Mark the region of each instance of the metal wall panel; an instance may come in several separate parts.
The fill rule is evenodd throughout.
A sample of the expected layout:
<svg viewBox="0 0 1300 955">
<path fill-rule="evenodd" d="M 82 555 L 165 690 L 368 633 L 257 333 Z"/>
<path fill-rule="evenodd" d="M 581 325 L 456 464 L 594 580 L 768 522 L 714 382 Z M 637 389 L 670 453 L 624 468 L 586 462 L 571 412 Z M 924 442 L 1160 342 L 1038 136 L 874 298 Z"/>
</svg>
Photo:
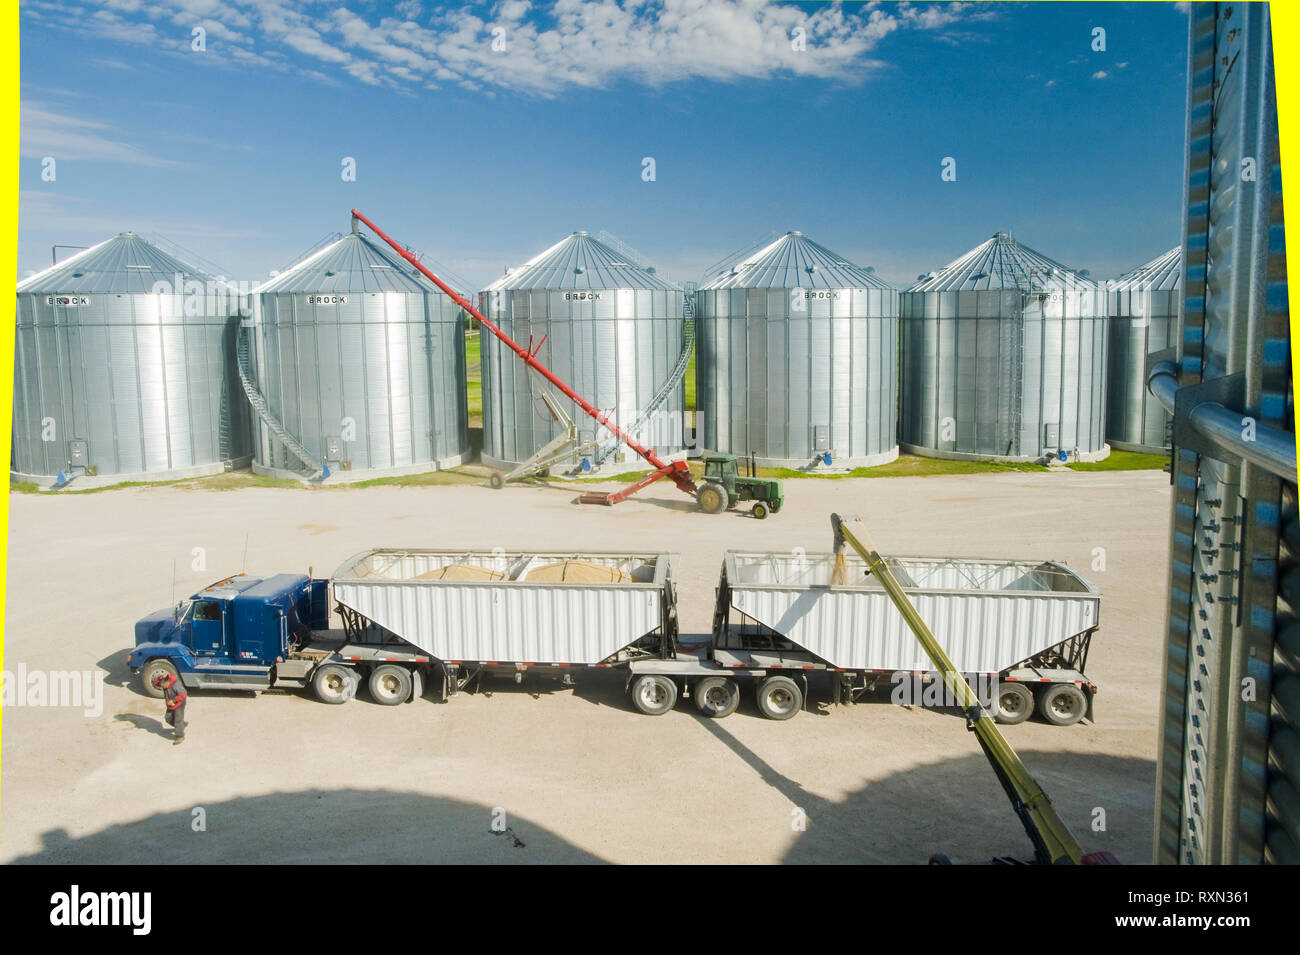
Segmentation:
<svg viewBox="0 0 1300 955">
<path fill-rule="evenodd" d="M 1060 450 L 1093 455 L 1105 447 L 1104 427 L 1107 321 L 1104 294 L 1089 283 L 1083 287 L 1046 287 L 1039 290 L 911 291 L 900 293 L 901 387 L 899 441 L 916 449 L 992 457 L 1033 458 Z M 1048 441 L 1051 430 L 1058 438 Z"/>
<path fill-rule="evenodd" d="M 684 346 L 683 292 L 649 272 L 619 260 L 613 251 L 583 233 L 575 233 L 480 294 L 480 310 L 507 335 L 520 344 L 538 346 L 537 357 L 560 379 L 591 405 L 608 412 L 620 428 L 634 423 L 666 380 Z M 495 336 L 482 337 L 482 385 L 484 400 L 484 457 L 512 465 L 528 459 L 562 430 L 538 395 L 526 365 Z M 678 385 L 635 436 L 664 456 L 684 449 L 684 386 Z M 608 439 L 608 435 L 570 400 L 559 395 L 584 437 Z"/>
<path fill-rule="evenodd" d="M 256 377 L 271 412 L 310 453 L 323 460 L 326 437 L 343 438 L 342 457 L 356 470 L 401 468 L 459 458 L 468 451 L 463 321 L 459 307 L 439 292 L 394 291 L 346 293 L 347 303 L 324 304 L 319 295 L 299 290 L 256 294 L 255 327 L 260 344 Z M 259 445 L 257 463 L 270 468 L 298 471 L 302 463 L 268 433 Z"/>
<path fill-rule="evenodd" d="M 68 467 L 68 440 L 87 440 L 90 464 L 102 475 L 145 473 L 163 480 L 171 473 L 212 465 L 246 462 L 252 453 L 251 428 L 237 373 L 234 338 L 238 322 L 238 299 L 230 295 L 196 296 L 191 307 L 154 294 L 99 291 L 78 296 L 78 305 L 58 305 L 60 289 L 32 287 L 18 293 L 14 390 L 13 472 L 46 477 Z"/>
<path fill-rule="evenodd" d="M 796 232 L 790 233 L 700 288 L 697 294 L 697 423 L 701 445 L 708 450 L 745 455 L 753 451 L 761 462 L 801 467 L 812 462 L 816 429 L 827 428 L 835 462 L 845 464 L 882 463 L 896 455 L 898 293 L 865 270 L 856 267 Z"/>
</svg>

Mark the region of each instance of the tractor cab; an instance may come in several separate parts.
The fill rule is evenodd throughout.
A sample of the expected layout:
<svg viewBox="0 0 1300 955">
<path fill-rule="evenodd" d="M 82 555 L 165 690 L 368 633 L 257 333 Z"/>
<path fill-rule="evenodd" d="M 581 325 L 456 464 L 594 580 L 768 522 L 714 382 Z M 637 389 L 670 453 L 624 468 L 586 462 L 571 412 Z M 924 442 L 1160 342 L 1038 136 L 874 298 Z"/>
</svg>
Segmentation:
<svg viewBox="0 0 1300 955">
<path fill-rule="evenodd" d="M 705 471 L 704 478 L 706 482 L 712 482 L 720 484 L 730 492 L 734 491 L 738 470 L 737 457 L 733 455 L 711 455 L 704 458 Z"/>
</svg>

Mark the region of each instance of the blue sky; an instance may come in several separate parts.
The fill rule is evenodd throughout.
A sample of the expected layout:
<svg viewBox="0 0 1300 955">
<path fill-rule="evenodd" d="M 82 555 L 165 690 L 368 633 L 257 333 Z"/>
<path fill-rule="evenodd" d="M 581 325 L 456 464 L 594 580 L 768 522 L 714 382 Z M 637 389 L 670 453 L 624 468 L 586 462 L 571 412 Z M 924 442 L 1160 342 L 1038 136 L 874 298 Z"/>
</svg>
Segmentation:
<svg viewBox="0 0 1300 955">
<path fill-rule="evenodd" d="M 1177 244 L 1180 238 L 1187 16 L 1175 3 L 765 4 L 719 0 L 571 0 L 439 6 L 421 2 L 294 3 L 287 0 L 105 0 L 96 4 L 25 0 L 21 6 L 23 126 L 20 182 L 19 277 L 50 264 L 51 244 L 87 245 L 124 230 L 161 234 L 241 279 L 261 279 L 329 232 L 346 230 L 351 207 L 477 288 L 575 229 L 610 230 L 678 281 L 697 279 L 705 267 L 774 230 L 796 229 L 901 285 L 1006 228 L 1039 251 L 1100 278 L 1116 275 Z M 956 159 L 956 182 L 941 180 L 943 158 Z M 343 157 L 356 159 L 356 181 L 341 178 Z M 655 180 L 643 181 L 644 158 L 653 156 Z M 55 181 L 43 179 L 46 156 L 55 158 Z M 1104 29 L 1105 51 L 1093 51 L 1095 28 Z"/>
</svg>

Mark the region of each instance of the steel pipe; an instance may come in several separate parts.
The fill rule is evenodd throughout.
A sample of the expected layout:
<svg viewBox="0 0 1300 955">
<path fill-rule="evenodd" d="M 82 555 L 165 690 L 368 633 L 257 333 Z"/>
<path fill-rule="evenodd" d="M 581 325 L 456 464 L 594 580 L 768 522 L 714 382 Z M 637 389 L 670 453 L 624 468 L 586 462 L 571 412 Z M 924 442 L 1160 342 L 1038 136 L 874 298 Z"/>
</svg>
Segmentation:
<svg viewBox="0 0 1300 955">
<path fill-rule="evenodd" d="M 1246 414 L 1226 408 L 1223 404 L 1207 401 L 1194 406 L 1186 416 L 1187 423 L 1199 433 L 1238 458 L 1248 461 L 1293 484 L 1297 483 L 1297 453 L 1294 433 L 1255 422 L 1250 440 L 1244 435 Z M 1148 376 L 1147 389 L 1170 414 L 1174 414 L 1176 398 L 1179 388 L 1177 363 L 1166 360 L 1155 363 Z"/>
</svg>

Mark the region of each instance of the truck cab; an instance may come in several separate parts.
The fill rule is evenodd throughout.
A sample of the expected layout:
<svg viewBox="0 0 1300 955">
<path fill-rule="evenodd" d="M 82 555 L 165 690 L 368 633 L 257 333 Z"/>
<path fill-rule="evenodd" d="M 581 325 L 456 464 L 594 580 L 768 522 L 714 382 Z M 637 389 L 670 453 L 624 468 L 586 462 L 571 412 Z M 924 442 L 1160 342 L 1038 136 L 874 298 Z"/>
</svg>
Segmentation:
<svg viewBox="0 0 1300 955">
<path fill-rule="evenodd" d="M 283 662 L 295 647 L 305 644 L 314 632 L 328 628 L 328 581 L 290 573 L 263 578 L 238 575 L 213 583 L 170 610 L 159 610 L 136 622 L 135 647 L 128 656 L 128 666 L 141 676 L 142 688 L 150 695 L 159 696 L 151 681 L 160 672 L 173 672 L 187 688 L 238 689 L 261 690 L 272 685 L 275 665 Z"/>
</svg>

